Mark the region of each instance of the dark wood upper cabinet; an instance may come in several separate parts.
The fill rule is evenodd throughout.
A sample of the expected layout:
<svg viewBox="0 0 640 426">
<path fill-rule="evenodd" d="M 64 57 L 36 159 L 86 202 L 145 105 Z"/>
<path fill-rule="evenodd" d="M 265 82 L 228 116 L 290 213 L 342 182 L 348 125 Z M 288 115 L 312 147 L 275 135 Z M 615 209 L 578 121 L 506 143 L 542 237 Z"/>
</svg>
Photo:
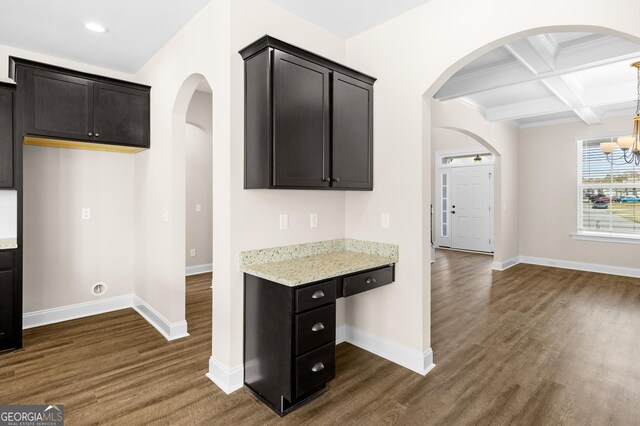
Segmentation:
<svg viewBox="0 0 640 426">
<path fill-rule="evenodd" d="M 266 35 L 240 51 L 245 63 L 245 189 L 265 188 L 373 190 L 373 86 L 375 79 L 359 72 Z"/>
<path fill-rule="evenodd" d="M 94 83 L 94 90 L 94 123 L 95 137 L 97 141 L 107 141 L 114 143 L 148 147 L 150 138 L 149 129 L 150 116 L 149 101 L 149 91 L 135 88 L 103 83 Z"/>
<path fill-rule="evenodd" d="M 29 143 L 56 146 L 50 143 L 37 143 L 38 140 L 46 141 L 58 140 L 140 148 L 150 148 L 150 87 L 105 77 L 88 74 L 18 58 L 10 57 L 10 75 L 18 84 L 17 92 L 23 124 L 22 129 L 24 136 L 28 136 Z"/>
<path fill-rule="evenodd" d="M 0 84 L 0 188 L 14 188 L 14 142 L 13 138 L 14 132 L 13 122 L 14 118 L 13 110 L 14 106 L 14 88 L 8 85 Z"/>
<path fill-rule="evenodd" d="M 274 169 L 273 184 L 277 187 L 328 187 L 330 145 L 329 96 L 330 70 L 314 63 L 280 51 L 275 51 L 273 95 L 274 127 Z"/>
<path fill-rule="evenodd" d="M 334 187 L 346 189 L 372 189 L 373 183 L 373 86 L 342 74 L 333 72 L 333 110 L 332 133 L 333 148 L 332 153 L 332 170 L 331 175 L 334 179 Z"/>
</svg>

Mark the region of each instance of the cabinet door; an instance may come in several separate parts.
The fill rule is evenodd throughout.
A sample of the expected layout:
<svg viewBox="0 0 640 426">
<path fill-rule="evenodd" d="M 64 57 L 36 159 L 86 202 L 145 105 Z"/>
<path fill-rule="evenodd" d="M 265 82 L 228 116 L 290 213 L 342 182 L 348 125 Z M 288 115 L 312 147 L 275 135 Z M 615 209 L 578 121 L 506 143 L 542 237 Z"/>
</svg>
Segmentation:
<svg viewBox="0 0 640 426">
<path fill-rule="evenodd" d="M 330 70 L 314 63 L 276 50 L 274 56 L 274 81 L 273 108 L 274 114 L 273 183 L 274 187 L 328 187 L 330 153 L 329 149 L 330 133 L 329 98 Z"/>
<path fill-rule="evenodd" d="M 14 293 L 15 289 L 14 284 L 15 276 L 13 270 L 6 270 L 4 271 L 0 271 L 0 350 L 6 349 L 14 347 Z"/>
<path fill-rule="evenodd" d="M 333 72 L 332 152 L 332 167 L 331 176 L 333 181 L 332 188 L 373 189 L 373 86 L 347 76 Z"/>
<path fill-rule="evenodd" d="M 64 139 L 72 139 L 86 140 L 93 131 L 93 82 L 80 78 L 43 70 L 28 68 L 27 73 L 27 89 L 26 104 L 24 110 L 24 130 L 26 134 Z"/>
<path fill-rule="evenodd" d="M 95 142 L 101 142 L 149 147 L 150 143 L 150 118 L 149 91 L 119 85 L 96 82 L 94 91 L 95 103 Z"/>
<path fill-rule="evenodd" d="M 14 167 L 13 163 L 14 159 L 13 140 L 13 91 L 6 89 L 0 89 L 0 188 L 9 188 L 13 187 L 13 173 Z"/>
</svg>

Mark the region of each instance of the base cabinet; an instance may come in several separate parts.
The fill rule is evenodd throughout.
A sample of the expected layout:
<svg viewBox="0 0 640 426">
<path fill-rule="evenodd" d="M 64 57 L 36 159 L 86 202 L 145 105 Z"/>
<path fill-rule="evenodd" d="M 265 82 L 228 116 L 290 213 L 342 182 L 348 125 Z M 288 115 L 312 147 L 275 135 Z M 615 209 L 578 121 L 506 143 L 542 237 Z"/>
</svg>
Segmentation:
<svg viewBox="0 0 640 426">
<path fill-rule="evenodd" d="M 21 302 L 20 293 L 17 285 L 18 281 L 18 273 L 16 261 L 16 256 L 14 251 L 0 251 L 0 350 L 17 349 L 21 347 L 21 330 L 22 326 L 21 317 Z"/>
</svg>

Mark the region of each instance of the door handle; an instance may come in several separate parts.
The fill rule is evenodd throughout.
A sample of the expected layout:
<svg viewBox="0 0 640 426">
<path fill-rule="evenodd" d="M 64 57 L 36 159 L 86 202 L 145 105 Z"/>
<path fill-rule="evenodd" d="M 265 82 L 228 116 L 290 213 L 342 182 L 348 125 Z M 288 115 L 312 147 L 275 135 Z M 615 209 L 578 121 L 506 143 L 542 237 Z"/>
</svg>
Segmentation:
<svg viewBox="0 0 640 426">
<path fill-rule="evenodd" d="M 325 367 L 323 363 L 322 362 L 318 362 L 312 367 L 312 371 L 314 372 L 318 372 L 324 369 Z"/>
<path fill-rule="evenodd" d="M 314 292 L 312 296 L 312 299 L 317 299 L 322 298 L 326 295 L 322 292 L 324 291 L 319 290 L 319 291 Z"/>
<path fill-rule="evenodd" d="M 451 211 L 451 214 L 455 214 L 455 211 Z"/>
<path fill-rule="evenodd" d="M 315 332 L 321 331 L 325 328 L 323 324 L 320 322 L 321 323 L 317 323 L 312 327 L 312 331 Z"/>
<path fill-rule="evenodd" d="M 373 284 L 377 282 L 378 281 L 374 278 L 370 277 L 366 279 L 365 283 L 368 284 Z"/>
</svg>

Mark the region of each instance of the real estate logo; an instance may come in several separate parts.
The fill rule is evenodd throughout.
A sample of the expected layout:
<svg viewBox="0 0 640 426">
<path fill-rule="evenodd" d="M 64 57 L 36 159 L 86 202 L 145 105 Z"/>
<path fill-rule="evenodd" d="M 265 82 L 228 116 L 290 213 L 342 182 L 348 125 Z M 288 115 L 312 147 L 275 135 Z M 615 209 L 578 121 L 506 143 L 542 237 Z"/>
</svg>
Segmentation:
<svg viewBox="0 0 640 426">
<path fill-rule="evenodd" d="M 64 405 L 0 405 L 0 426 L 60 426 L 64 425 Z"/>
</svg>

